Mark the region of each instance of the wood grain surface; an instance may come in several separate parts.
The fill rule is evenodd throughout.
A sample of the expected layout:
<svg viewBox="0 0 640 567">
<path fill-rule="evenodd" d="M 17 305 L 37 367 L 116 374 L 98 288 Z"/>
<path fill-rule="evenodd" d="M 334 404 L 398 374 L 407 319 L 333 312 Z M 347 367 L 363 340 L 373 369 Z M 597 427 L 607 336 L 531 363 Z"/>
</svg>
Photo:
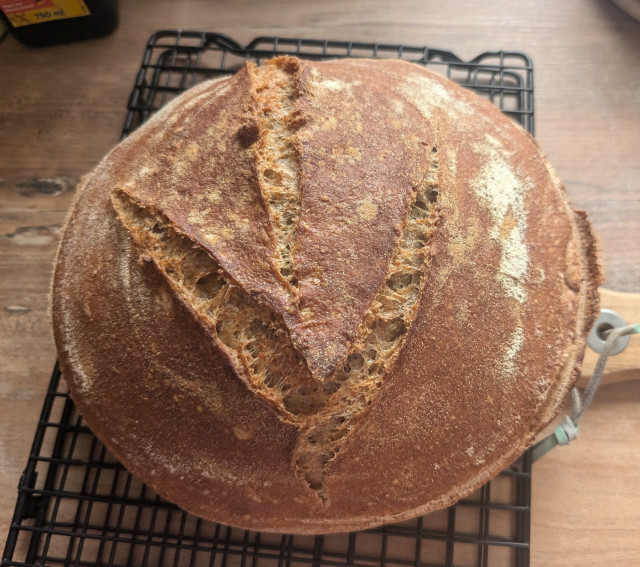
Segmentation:
<svg viewBox="0 0 640 567">
<path fill-rule="evenodd" d="M 128 97 L 147 37 L 162 28 L 206 29 L 225 33 L 244 43 L 262 34 L 427 45 L 453 50 L 464 60 L 494 49 L 520 50 L 532 56 L 535 67 L 536 138 L 565 181 L 574 205 L 587 209 L 602 240 L 608 288 L 621 292 L 640 292 L 640 27 L 606 0 L 501 0 L 442 2 L 432 0 L 388 1 L 375 0 L 259 1 L 237 0 L 233 2 L 121 0 L 121 26 L 108 38 L 35 50 L 23 46 L 10 37 L 0 44 L 0 545 L 3 549 L 15 501 L 17 483 L 26 461 L 55 356 L 47 316 L 47 294 L 55 245 L 77 181 L 118 141 Z M 604 386 L 581 423 L 581 437 L 575 444 L 554 451 L 533 466 L 532 566 L 589 566 L 640 565 L 640 444 L 640 375 L 631 371 L 626 380 Z"/>
</svg>

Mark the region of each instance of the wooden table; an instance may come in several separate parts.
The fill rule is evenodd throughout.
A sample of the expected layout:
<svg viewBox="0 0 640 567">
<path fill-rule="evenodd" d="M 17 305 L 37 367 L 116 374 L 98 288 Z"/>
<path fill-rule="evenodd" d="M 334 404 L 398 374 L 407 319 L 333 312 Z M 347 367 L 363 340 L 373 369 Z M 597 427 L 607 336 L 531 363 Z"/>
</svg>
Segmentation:
<svg viewBox="0 0 640 567">
<path fill-rule="evenodd" d="M 433 0 L 391 2 L 322 0 L 312 3 L 277 0 L 270 2 L 121 1 L 121 26 L 112 36 L 100 40 L 36 50 L 28 49 L 9 37 L 0 47 L 0 549 L 4 546 L 20 473 L 24 467 L 55 356 L 47 316 L 48 281 L 58 235 L 76 183 L 118 140 L 127 100 L 146 39 L 153 31 L 163 28 L 208 29 L 226 33 L 243 43 L 261 34 L 431 45 L 451 50 L 468 59 L 483 51 L 503 48 L 527 52 L 535 62 L 537 138 L 566 183 L 574 204 L 587 210 L 602 238 L 609 289 L 640 292 L 640 28 L 605 0 L 547 0 L 511 2 L 504 0 L 437 2 Z M 533 479 L 532 566 L 640 565 L 640 443 L 640 380 L 629 380 L 602 388 L 582 424 L 581 439 L 569 447 L 558 449 L 535 465 Z"/>
</svg>

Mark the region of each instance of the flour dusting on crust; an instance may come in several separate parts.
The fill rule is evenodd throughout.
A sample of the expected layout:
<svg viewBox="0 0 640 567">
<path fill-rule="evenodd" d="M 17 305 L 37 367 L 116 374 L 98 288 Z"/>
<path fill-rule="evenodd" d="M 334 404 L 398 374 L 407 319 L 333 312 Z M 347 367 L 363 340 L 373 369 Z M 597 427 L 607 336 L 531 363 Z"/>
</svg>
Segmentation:
<svg viewBox="0 0 640 567">
<path fill-rule="evenodd" d="M 524 205 L 524 198 L 529 188 L 528 184 L 519 178 L 501 152 L 488 140 L 489 146 L 476 146 L 475 150 L 484 156 L 486 163 L 478 176 L 471 181 L 471 186 L 479 198 L 482 205 L 489 209 L 494 223 L 489 233 L 491 239 L 497 242 L 501 248 L 501 262 L 497 277 L 502 285 L 506 294 L 522 304 L 526 299 L 527 295 L 523 284 L 528 280 L 529 256 L 525 240 L 527 225 L 527 217 Z"/>
<path fill-rule="evenodd" d="M 524 284 L 529 280 L 529 254 L 525 240 L 527 227 L 527 216 L 524 204 L 525 197 L 529 189 L 529 184 L 517 176 L 513 169 L 506 160 L 508 153 L 495 138 L 485 135 L 487 145 L 479 145 L 474 148 L 476 152 L 483 156 L 485 164 L 478 176 L 471 181 L 471 187 L 479 198 L 480 203 L 490 211 L 493 223 L 489 233 L 490 238 L 499 245 L 501 253 L 500 265 L 496 276 L 507 296 L 512 298 L 522 305 L 527 300 L 527 293 Z M 503 376 L 513 376 L 516 370 L 515 360 L 524 343 L 523 329 L 518 325 L 511 335 L 501 362 Z"/>
<path fill-rule="evenodd" d="M 522 347 L 524 342 L 524 332 L 522 327 L 516 327 L 513 333 L 501 362 L 502 370 L 506 376 L 511 376 L 516 372 L 515 359 Z"/>
<path fill-rule="evenodd" d="M 452 92 L 439 82 L 431 77 L 416 74 L 409 77 L 406 82 L 396 91 L 400 94 L 422 114 L 426 119 L 431 119 L 434 111 L 441 112 L 447 112 L 452 118 L 461 118 L 473 115 L 473 107 L 461 97 Z"/>
</svg>

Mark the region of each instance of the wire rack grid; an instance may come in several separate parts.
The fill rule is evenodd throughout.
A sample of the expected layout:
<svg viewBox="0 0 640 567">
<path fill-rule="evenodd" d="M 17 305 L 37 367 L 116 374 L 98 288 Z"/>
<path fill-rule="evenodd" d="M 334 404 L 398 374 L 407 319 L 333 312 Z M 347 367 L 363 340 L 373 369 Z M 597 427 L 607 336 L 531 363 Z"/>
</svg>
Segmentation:
<svg viewBox="0 0 640 567">
<path fill-rule="evenodd" d="M 528 451 L 496 478 L 454 506 L 407 522 L 359 532 L 321 536 L 274 535 L 237 529 L 196 518 L 164 500 L 124 469 L 85 425 L 70 397 L 56 365 L 51 379 L 27 465 L 19 483 L 16 506 L 2 560 L 2 566 L 115 566 L 244 567 L 401 566 L 448 567 L 529 566 L 530 546 L 531 460 Z M 394 57 L 425 65 L 489 99 L 533 134 L 533 67 L 527 55 L 515 52 L 486 52 L 466 63 L 449 51 L 412 46 L 269 37 L 258 37 L 245 47 L 219 33 L 166 30 L 155 33 L 148 42 L 129 102 L 123 132 L 124 138 L 157 110 L 189 87 L 205 79 L 232 74 L 248 59 L 259 63 L 276 54 L 290 54 L 311 59 L 350 57 Z"/>
</svg>

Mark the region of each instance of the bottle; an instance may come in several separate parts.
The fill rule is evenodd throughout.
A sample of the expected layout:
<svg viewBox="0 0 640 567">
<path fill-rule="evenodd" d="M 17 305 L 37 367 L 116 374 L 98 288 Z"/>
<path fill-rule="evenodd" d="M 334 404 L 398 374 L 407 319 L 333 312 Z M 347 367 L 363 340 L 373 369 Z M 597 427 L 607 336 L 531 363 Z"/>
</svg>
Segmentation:
<svg viewBox="0 0 640 567">
<path fill-rule="evenodd" d="M 87 39 L 104 36 L 114 31 L 118 24 L 118 11 L 117 0 L 0 0 L 0 16 L 14 36 L 23 43 L 30 46 L 41 46 Z"/>
</svg>

